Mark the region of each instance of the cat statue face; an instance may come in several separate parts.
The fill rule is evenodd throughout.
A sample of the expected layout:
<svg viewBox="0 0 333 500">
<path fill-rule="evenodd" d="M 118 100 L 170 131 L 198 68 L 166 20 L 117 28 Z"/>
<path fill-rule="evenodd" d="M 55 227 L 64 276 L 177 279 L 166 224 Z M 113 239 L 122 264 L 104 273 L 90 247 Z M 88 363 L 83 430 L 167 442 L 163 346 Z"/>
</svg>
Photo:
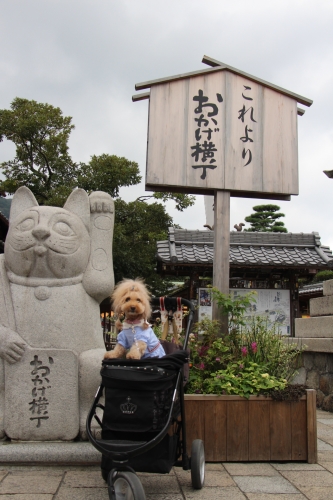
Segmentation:
<svg viewBox="0 0 333 500">
<path fill-rule="evenodd" d="M 86 192 L 80 189 L 73 191 L 63 208 L 44 206 L 39 206 L 34 196 L 28 188 L 23 187 L 18 189 L 13 198 L 11 208 L 9 229 L 5 246 L 5 260 L 7 269 L 20 277 L 45 278 L 70 278 L 78 276 L 84 272 L 88 263 L 90 252 L 90 245 L 89 224 L 90 210 L 88 196 Z"/>
</svg>

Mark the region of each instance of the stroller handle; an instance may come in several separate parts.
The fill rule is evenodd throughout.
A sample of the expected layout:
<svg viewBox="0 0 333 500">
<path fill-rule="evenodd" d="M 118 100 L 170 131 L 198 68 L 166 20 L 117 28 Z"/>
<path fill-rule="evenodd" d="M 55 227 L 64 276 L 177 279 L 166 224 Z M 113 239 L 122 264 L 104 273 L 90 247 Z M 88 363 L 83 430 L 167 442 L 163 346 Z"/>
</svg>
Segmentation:
<svg viewBox="0 0 333 500">
<path fill-rule="evenodd" d="M 182 305 L 186 306 L 189 310 L 189 314 L 188 318 L 187 327 L 185 334 L 185 337 L 183 345 L 183 349 L 187 349 L 190 331 L 195 309 L 193 303 L 187 299 L 181 298 L 180 300 Z M 173 310 L 173 312 L 177 311 L 179 298 L 175 297 L 164 297 L 164 306 L 167 311 Z M 152 306 L 159 307 L 160 305 L 160 297 L 156 297 L 151 299 Z"/>
</svg>

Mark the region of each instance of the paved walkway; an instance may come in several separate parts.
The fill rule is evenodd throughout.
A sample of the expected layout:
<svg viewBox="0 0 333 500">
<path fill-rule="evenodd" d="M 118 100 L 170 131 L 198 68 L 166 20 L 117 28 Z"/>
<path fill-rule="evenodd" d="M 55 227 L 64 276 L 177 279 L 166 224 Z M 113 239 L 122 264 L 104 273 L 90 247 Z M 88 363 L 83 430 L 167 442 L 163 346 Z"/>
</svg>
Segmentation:
<svg viewBox="0 0 333 500">
<path fill-rule="evenodd" d="M 321 411 L 317 411 L 318 429 L 318 464 L 296 463 L 220 463 L 206 465 L 206 483 L 202 490 L 192 490 L 189 472 L 176 468 L 168 475 L 138 474 L 144 487 L 148 500 L 183 500 L 187 499 L 206 500 L 222 499 L 229 500 L 333 500 L 333 414 Z M 79 466 L 42 466 L 24 465 L 24 466 L 0 464 L 0 500 L 109 500 L 106 485 L 101 476 L 99 467 L 95 465 Z"/>
</svg>

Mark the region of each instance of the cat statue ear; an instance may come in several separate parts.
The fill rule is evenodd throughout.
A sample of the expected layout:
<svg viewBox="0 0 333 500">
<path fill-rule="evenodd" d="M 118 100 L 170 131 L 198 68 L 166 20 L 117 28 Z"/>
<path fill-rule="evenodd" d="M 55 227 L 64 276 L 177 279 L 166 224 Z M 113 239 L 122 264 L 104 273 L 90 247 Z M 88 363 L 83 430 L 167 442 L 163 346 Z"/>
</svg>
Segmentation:
<svg viewBox="0 0 333 500">
<path fill-rule="evenodd" d="M 77 215 L 82 220 L 89 233 L 90 231 L 90 204 L 88 195 L 86 191 L 80 188 L 77 188 L 70 194 L 64 206 L 65 209 Z M 24 186 L 19 188 L 18 188 L 13 197 L 11 205 L 10 216 L 10 222 L 14 220 L 20 213 L 29 208 L 39 206 L 39 205 L 35 197 L 29 188 Z"/>
<path fill-rule="evenodd" d="M 67 200 L 63 208 L 77 215 L 81 219 L 90 234 L 90 203 L 88 195 L 85 189 L 77 188 L 72 191 Z"/>
<path fill-rule="evenodd" d="M 11 204 L 10 215 L 9 222 L 13 221 L 20 213 L 29 208 L 34 207 L 39 205 L 35 197 L 28 187 L 23 186 L 23 187 L 18 188 L 14 195 Z"/>
</svg>

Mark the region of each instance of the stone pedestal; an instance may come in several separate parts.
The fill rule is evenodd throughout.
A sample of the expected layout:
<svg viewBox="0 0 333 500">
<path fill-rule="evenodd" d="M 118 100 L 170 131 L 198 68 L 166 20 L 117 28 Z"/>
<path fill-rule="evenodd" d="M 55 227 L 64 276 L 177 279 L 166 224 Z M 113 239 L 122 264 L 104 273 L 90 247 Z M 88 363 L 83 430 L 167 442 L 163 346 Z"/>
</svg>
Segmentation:
<svg viewBox="0 0 333 500">
<path fill-rule="evenodd" d="M 39 441 L 72 440 L 79 434 L 79 399 L 78 376 L 78 357 L 73 351 L 61 349 L 49 349 L 27 348 L 20 362 L 12 365 L 5 363 L 5 405 L 4 418 L 5 432 L 8 437 L 14 440 L 27 441 Z"/>
</svg>

